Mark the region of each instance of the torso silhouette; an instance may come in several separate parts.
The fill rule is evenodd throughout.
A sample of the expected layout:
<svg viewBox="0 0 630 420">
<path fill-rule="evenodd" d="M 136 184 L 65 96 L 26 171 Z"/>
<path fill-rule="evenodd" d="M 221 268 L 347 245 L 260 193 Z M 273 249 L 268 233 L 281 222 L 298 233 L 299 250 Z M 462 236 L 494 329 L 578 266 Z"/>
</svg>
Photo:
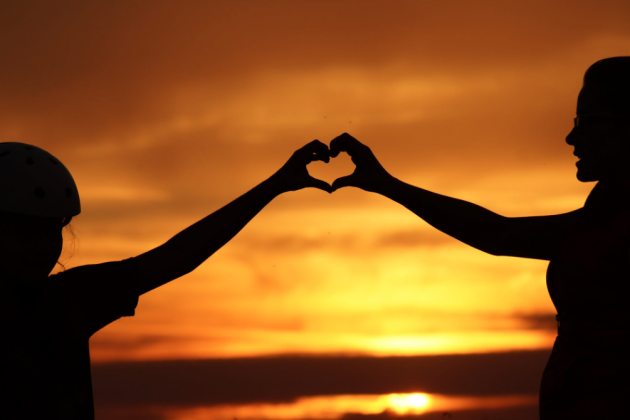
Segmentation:
<svg viewBox="0 0 630 420">
<path fill-rule="evenodd" d="M 0 349 L 2 360 L 0 418 L 16 420 L 25 419 L 67 420 L 94 419 L 90 369 L 89 338 L 98 330 L 122 316 L 132 316 L 139 300 L 134 281 L 137 277 L 137 264 L 132 260 L 77 267 L 47 278 L 29 287 L 20 286 L 20 282 L 0 280 L 0 331 L 2 342 Z"/>
<path fill-rule="evenodd" d="M 558 313 L 559 334 L 543 378 L 541 393 L 541 415 L 543 419 L 576 418 L 605 418 L 628 412 L 623 395 L 630 391 L 627 381 L 630 373 L 630 314 L 628 301 L 630 296 L 630 181 L 608 180 L 599 182 L 589 196 L 574 226 L 564 239 L 555 257 L 551 261 L 546 275 L 549 292 Z"/>
</svg>

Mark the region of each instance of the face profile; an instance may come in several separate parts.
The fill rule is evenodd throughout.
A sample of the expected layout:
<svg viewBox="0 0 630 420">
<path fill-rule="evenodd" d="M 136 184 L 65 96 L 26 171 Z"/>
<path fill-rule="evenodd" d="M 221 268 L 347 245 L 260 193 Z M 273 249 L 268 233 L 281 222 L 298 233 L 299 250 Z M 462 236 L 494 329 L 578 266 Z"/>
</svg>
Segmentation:
<svg viewBox="0 0 630 420">
<path fill-rule="evenodd" d="M 4 256 L 0 260 L 0 270 L 10 278 L 28 284 L 36 280 L 44 278 L 50 273 L 55 266 L 60 256 L 63 245 L 62 230 L 63 226 L 59 218 L 51 218 L 0 212 L 0 253 Z"/>
<path fill-rule="evenodd" d="M 610 178 L 627 178 L 630 174 L 629 166 L 630 154 L 630 111 L 627 98 L 630 90 L 627 86 L 628 81 L 623 79 L 623 73 L 615 78 L 617 72 L 622 73 L 616 68 L 630 67 L 625 57 L 620 57 L 601 61 L 594 64 L 586 73 L 583 87 L 578 95 L 577 106 L 577 114 L 574 120 L 574 126 L 566 138 L 567 143 L 575 148 L 574 155 L 579 159 L 577 163 L 577 178 L 582 182 L 590 182 Z M 606 68 L 613 66 L 612 76 L 606 73 Z M 616 62 L 621 64 L 614 68 Z M 621 80 L 615 84 L 616 78 Z"/>
<path fill-rule="evenodd" d="M 630 118 L 626 118 L 596 113 L 591 113 L 585 112 L 578 112 L 574 122 L 574 126 L 566 138 L 566 143 L 574 147 L 574 155 L 579 159 L 577 163 L 577 178 L 582 182 L 590 182 L 612 177 L 627 176 L 628 172 L 628 158 L 630 158 Z M 578 108 L 586 101 L 581 94 L 578 100 Z"/>
</svg>

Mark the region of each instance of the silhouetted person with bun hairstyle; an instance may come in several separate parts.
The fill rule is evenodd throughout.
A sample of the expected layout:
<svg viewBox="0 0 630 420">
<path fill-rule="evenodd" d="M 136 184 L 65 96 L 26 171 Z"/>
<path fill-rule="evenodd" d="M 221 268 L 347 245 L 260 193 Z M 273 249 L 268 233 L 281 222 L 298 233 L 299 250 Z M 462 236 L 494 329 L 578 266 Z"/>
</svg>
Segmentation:
<svg viewBox="0 0 630 420">
<path fill-rule="evenodd" d="M 511 218 L 502 216 L 471 203 L 433 193 L 405 183 L 393 177 L 382 167 L 369 148 L 346 133 L 330 142 L 331 156 L 335 157 L 341 152 L 348 152 L 356 166 L 354 173 L 333 182 L 333 190 L 350 186 L 381 194 L 403 205 L 437 229 L 473 247 L 493 255 L 550 260 L 547 277 L 548 290 L 558 313 L 558 335 L 549 361 L 543 374 L 540 396 L 540 415 L 542 420 L 571 419 L 630 419 L 630 407 L 626 401 L 630 393 L 630 57 L 616 57 L 598 61 L 587 70 L 579 96 L 574 127 L 565 139 L 577 157 L 577 179 L 583 182 L 599 181 L 588 197 L 584 207 L 568 213 L 548 216 Z"/>
<path fill-rule="evenodd" d="M 162 245 L 139 256 L 122 261 L 76 267 L 49 277 L 62 251 L 62 228 L 80 213 L 79 195 L 72 176 L 61 162 L 45 151 L 34 146 L 18 143 L 0 143 L 0 420 L 85 420 L 94 418 L 90 370 L 89 339 L 95 332 L 122 316 L 133 316 L 139 296 L 192 271 L 230 240 L 261 210 L 275 197 L 285 192 L 311 187 L 331 192 L 331 186 L 310 176 L 305 166 L 314 160 L 329 161 L 329 149 L 324 143 L 314 141 L 297 151 L 278 172 L 236 200 L 184 230 Z"/>
</svg>

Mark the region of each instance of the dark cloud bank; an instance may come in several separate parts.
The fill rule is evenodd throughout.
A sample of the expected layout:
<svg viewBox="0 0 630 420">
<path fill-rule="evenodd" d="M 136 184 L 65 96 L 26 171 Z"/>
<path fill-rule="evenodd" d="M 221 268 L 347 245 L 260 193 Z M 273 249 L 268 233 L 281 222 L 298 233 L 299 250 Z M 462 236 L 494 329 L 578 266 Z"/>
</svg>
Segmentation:
<svg viewBox="0 0 630 420">
<path fill-rule="evenodd" d="M 504 353 L 402 357 L 310 357 L 288 356 L 281 357 L 99 363 L 93 365 L 94 394 L 98 412 L 114 414 L 134 413 L 135 418 L 159 418 L 160 408 L 181 408 L 227 404 L 292 402 L 300 397 L 350 394 L 376 394 L 418 392 L 474 396 L 537 395 L 541 375 L 549 354 L 548 350 Z M 508 409 L 517 418 L 522 415 L 531 415 L 533 408 Z M 386 412 L 380 416 L 353 415 L 346 418 L 387 418 Z M 475 412 L 470 412 L 468 418 L 475 418 Z"/>
</svg>

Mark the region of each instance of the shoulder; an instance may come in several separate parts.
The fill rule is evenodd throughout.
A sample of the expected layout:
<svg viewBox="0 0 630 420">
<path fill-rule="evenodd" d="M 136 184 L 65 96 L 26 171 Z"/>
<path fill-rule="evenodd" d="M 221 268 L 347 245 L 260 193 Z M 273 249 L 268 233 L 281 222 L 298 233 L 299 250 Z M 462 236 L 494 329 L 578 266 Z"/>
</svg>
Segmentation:
<svg viewBox="0 0 630 420">
<path fill-rule="evenodd" d="M 89 336 L 106 325 L 123 316 L 133 316 L 139 299 L 138 286 L 139 269 L 136 260 L 132 258 L 126 260 L 74 267 L 49 278 L 56 284 L 57 290 L 64 294 L 69 306 L 83 319 L 84 329 Z"/>
<path fill-rule="evenodd" d="M 59 289 L 81 291 L 92 290 L 96 292 L 105 288 L 133 288 L 135 278 L 137 278 L 139 270 L 138 265 L 135 259 L 131 258 L 125 260 L 78 266 L 50 276 L 48 284 L 52 287 Z"/>
</svg>

